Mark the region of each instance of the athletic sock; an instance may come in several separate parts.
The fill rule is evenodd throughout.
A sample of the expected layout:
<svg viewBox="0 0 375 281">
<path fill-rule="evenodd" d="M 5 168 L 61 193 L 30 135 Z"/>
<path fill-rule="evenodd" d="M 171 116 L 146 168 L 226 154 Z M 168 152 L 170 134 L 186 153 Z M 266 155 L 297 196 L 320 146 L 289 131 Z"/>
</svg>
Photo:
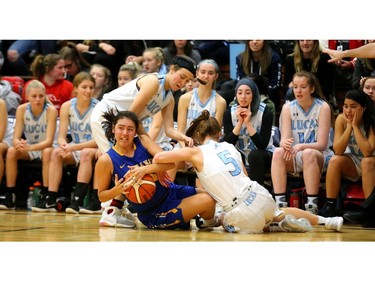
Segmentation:
<svg viewBox="0 0 375 281">
<path fill-rule="evenodd" d="M 327 218 L 323 217 L 318 215 L 317 218 L 318 216 L 318 223 L 316 224 L 321 225 L 325 225 L 325 224 L 327 220 Z"/>
<path fill-rule="evenodd" d="M 287 207 L 286 194 L 284 193 L 282 194 L 275 194 L 275 197 L 276 205 L 280 207 L 280 206 L 285 207 Z"/>
<path fill-rule="evenodd" d="M 123 205 L 124 207 L 124 202 L 117 199 L 112 199 L 111 204 L 110 202 L 110 206 L 114 206 L 120 209 L 122 209 Z"/>
</svg>

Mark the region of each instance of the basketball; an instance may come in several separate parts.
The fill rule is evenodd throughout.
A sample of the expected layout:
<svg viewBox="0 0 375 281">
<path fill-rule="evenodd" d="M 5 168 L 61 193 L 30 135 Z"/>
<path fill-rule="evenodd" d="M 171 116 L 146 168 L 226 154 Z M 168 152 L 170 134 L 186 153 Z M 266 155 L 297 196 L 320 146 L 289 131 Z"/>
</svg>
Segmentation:
<svg viewBox="0 0 375 281">
<path fill-rule="evenodd" d="M 128 190 L 129 193 L 126 196 L 128 200 L 134 203 L 141 204 L 146 202 L 150 200 L 150 198 L 154 195 L 156 190 L 156 186 L 155 182 L 153 178 L 150 174 L 146 174 L 142 179 L 132 185 Z"/>
</svg>

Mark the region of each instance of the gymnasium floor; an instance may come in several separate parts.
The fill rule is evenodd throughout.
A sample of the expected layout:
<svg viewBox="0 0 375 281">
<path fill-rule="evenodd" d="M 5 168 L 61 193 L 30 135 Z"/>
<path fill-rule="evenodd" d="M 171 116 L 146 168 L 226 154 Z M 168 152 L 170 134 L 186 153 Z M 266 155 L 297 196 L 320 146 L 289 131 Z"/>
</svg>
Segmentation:
<svg viewBox="0 0 375 281">
<path fill-rule="evenodd" d="M 302 280 L 316 280 L 317 272 L 327 280 L 347 280 L 370 279 L 373 260 L 364 256 L 374 253 L 375 229 L 367 229 L 352 224 L 344 225 L 343 232 L 326 231 L 322 225 L 307 233 L 267 233 L 255 235 L 247 234 L 228 234 L 220 227 L 213 230 L 198 230 L 192 220 L 191 230 L 164 231 L 160 230 L 148 230 L 139 223 L 135 229 L 125 229 L 99 226 L 100 215 L 76 215 L 61 213 L 38 213 L 27 211 L 16 210 L 14 211 L 0 211 L 0 242 L 1 255 L 0 280 L 39 280 L 38 275 L 45 272 L 56 280 L 66 280 L 72 274 L 78 274 L 73 280 L 113 280 L 108 276 L 113 273 L 117 279 L 124 275 L 126 280 L 167 280 L 231 280 L 243 276 L 240 280 L 251 280 L 250 275 L 264 279 L 264 275 L 269 276 L 274 272 L 278 275 L 277 280 Z"/>
<path fill-rule="evenodd" d="M 283 242 L 305 242 L 309 241 L 340 242 L 371 242 L 375 241 L 375 229 L 362 228 L 358 225 L 349 224 L 345 224 L 341 233 L 326 230 L 323 226 L 315 227 L 312 232 L 304 233 L 268 233 L 253 235 L 255 234 L 233 234 L 225 232 L 221 226 L 212 230 L 199 230 L 195 225 L 193 220 L 191 224 L 191 230 L 152 230 L 146 229 L 139 221 L 135 229 L 129 229 L 106 227 L 101 227 L 98 223 L 101 215 L 84 215 L 80 214 L 76 215 L 59 212 L 55 213 L 37 213 L 29 211 L 16 210 L 14 211 L 0 211 L 0 241 L 47 242 L 103 242 L 107 241 L 136 242 L 195 242 L 199 241 L 204 242 L 256 242 L 260 241 Z"/>
</svg>

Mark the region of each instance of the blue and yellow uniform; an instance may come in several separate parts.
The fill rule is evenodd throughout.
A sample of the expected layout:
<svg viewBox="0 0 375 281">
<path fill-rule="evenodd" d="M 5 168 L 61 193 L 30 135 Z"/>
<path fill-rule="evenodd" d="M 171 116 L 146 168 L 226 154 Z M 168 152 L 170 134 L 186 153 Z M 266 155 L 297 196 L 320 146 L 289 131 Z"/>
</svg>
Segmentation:
<svg viewBox="0 0 375 281">
<path fill-rule="evenodd" d="M 163 187 L 157 179 L 156 184 L 156 191 L 149 201 L 139 204 L 129 201 L 129 204 L 132 210 L 138 214 L 138 219 L 148 228 L 153 228 L 174 229 L 178 228 L 189 229 L 191 223 L 183 221 L 182 211 L 178 207 L 183 199 L 196 194 L 196 189 L 192 186 L 176 185 L 178 184 L 171 183 L 169 188 Z M 117 174 L 118 178 L 124 177 L 124 176 L 129 170 L 128 166 L 142 166 L 152 164 L 152 156 L 141 143 L 137 136 L 134 140 L 135 151 L 133 157 L 122 155 L 113 147 L 109 150 L 107 152 L 110 157 L 114 167 L 114 175 Z"/>
</svg>

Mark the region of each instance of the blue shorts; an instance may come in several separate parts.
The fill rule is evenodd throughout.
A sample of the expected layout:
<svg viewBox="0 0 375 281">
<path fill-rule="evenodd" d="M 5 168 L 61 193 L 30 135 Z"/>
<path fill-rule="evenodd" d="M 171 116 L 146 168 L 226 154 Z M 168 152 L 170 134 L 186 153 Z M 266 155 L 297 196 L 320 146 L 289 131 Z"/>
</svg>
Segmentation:
<svg viewBox="0 0 375 281">
<path fill-rule="evenodd" d="M 172 183 L 169 189 L 169 194 L 159 207 L 158 207 L 153 211 L 146 214 L 138 213 L 138 217 L 139 221 L 143 223 L 147 228 L 154 229 L 178 229 L 176 228 L 189 229 L 190 227 L 190 222 L 185 222 L 182 215 L 182 210 L 178 207 L 183 199 L 196 194 L 196 188 L 192 186 L 179 185 Z"/>
</svg>

